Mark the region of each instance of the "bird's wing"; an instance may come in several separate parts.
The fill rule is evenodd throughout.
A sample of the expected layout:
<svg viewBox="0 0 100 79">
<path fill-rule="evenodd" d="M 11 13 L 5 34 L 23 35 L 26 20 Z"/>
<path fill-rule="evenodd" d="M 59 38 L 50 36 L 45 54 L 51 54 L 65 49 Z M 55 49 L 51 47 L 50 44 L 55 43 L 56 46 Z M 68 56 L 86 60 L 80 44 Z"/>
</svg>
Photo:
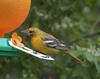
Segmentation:
<svg viewBox="0 0 100 79">
<path fill-rule="evenodd" d="M 50 35 L 47 35 L 43 37 L 43 41 L 48 47 L 55 48 L 61 50 L 67 50 L 67 48 L 65 44 L 61 41 L 60 41 L 54 37 Z"/>
</svg>

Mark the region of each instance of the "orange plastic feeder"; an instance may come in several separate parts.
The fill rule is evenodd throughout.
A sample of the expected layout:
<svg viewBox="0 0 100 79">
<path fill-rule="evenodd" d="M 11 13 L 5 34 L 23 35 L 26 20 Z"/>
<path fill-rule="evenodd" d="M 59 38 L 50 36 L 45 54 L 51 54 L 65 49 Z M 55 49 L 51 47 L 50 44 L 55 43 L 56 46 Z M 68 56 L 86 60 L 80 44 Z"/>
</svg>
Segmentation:
<svg viewBox="0 0 100 79">
<path fill-rule="evenodd" d="M 23 23 L 27 16 L 29 12 L 31 3 L 31 0 L 0 0 L 0 37 L 4 37 L 4 34 L 11 31 L 16 29 L 17 28 Z"/>
</svg>

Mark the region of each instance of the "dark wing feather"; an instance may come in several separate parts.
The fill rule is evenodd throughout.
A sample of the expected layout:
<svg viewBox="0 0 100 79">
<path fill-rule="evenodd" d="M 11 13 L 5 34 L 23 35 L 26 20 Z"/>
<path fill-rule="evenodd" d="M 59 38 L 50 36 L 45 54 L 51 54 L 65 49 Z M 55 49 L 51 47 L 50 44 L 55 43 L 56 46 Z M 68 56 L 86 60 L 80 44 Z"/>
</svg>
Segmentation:
<svg viewBox="0 0 100 79">
<path fill-rule="evenodd" d="M 67 48 L 65 44 L 61 41 L 60 41 L 54 37 L 52 36 L 46 35 L 48 36 L 43 37 L 43 41 L 48 47 L 55 48 L 61 50 L 67 50 Z"/>
</svg>

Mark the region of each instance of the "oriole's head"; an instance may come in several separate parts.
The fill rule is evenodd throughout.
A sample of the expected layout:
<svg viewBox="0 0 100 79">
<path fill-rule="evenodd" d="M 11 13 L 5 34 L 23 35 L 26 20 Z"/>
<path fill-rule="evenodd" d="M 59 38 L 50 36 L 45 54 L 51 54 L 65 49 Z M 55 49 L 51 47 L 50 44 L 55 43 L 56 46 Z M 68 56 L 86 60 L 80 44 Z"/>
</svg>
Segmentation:
<svg viewBox="0 0 100 79">
<path fill-rule="evenodd" d="M 21 32 L 26 34 L 31 37 L 42 34 L 43 31 L 42 31 L 39 29 L 35 27 L 33 27 L 22 31 Z"/>
</svg>

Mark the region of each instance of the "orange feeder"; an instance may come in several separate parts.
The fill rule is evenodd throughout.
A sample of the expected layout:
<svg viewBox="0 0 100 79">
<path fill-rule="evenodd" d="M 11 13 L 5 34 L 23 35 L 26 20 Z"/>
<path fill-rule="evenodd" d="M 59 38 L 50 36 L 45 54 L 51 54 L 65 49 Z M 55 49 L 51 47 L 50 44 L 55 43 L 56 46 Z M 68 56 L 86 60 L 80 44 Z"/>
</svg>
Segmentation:
<svg viewBox="0 0 100 79">
<path fill-rule="evenodd" d="M 0 37 L 4 37 L 4 34 L 13 30 L 17 28 L 23 23 L 27 16 L 29 12 L 30 8 L 31 0 L 18 0 L 20 1 L 16 0 L 0 0 Z"/>
</svg>

